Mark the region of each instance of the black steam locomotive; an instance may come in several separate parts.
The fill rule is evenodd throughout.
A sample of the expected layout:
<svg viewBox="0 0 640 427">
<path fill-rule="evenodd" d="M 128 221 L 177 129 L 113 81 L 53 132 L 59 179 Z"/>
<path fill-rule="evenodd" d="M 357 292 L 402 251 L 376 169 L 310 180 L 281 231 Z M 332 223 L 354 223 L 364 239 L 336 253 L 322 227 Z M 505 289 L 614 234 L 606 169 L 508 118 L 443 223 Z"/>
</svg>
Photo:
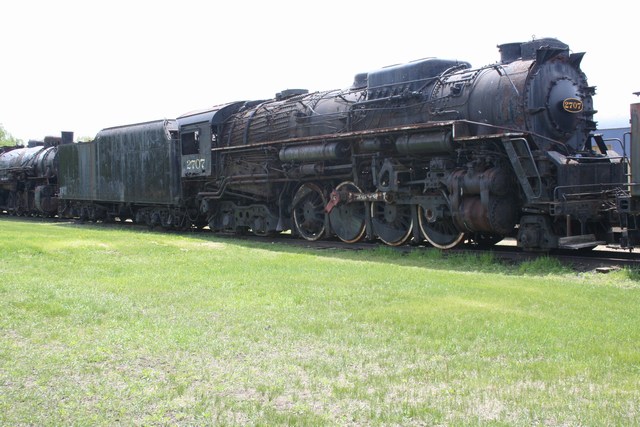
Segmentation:
<svg viewBox="0 0 640 427">
<path fill-rule="evenodd" d="M 44 141 L 30 140 L 25 148 L 11 147 L 0 147 L 0 212 L 5 211 L 17 215 L 30 215 L 34 214 L 50 216 L 55 216 L 58 210 L 57 197 L 57 146 L 62 142 L 62 138 L 47 136 Z M 72 141 L 72 135 L 66 132 L 66 137 L 70 136 Z"/>
<path fill-rule="evenodd" d="M 42 211 L 50 215 L 55 205 L 58 215 L 93 220 L 127 219 L 168 228 L 208 227 L 214 231 L 267 235 L 288 230 L 309 241 L 336 236 L 347 243 L 376 238 L 389 245 L 401 245 L 411 239 L 445 249 L 466 241 L 489 246 L 511 235 L 524 249 L 591 248 L 603 243 L 617 243 L 630 248 L 639 242 L 637 188 L 630 180 L 630 159 L 611 151 L 596 132 L 592 99 L 595 92 L 580 69 L 583 53 L 571 53 L 567 45 L 553 38 L 500 45 L 501 61 L 475 70 L 466 62 L 426 59 L 356 75 L 350 89 L 315 93 L 294 89 L 283 91 L 271 100 L 235 102 L 168 120 L 104 129 L 92 142 L 57 145 L 57 173 L 25 172 L 19 177 L 2 169 L 4 156 L 15 156 L 15 150 L 0 155 L 0 205 L 8 212 Z"/>
</svg>

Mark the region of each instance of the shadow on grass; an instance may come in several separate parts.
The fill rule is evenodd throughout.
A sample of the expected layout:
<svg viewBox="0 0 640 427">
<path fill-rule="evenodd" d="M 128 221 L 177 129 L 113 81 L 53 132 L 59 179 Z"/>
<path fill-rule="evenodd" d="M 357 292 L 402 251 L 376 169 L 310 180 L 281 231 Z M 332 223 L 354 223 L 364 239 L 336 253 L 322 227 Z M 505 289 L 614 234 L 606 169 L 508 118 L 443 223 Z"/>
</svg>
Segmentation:
<svg viewBox="0 0 640 427">
<path fill-rule="evenodd" d="M 556 259 L 545 254 L 530 254 L 524 259 L 507 258 L 491 250 L 470 250 L 460 249 L 444 251 L 430 246 L 404 246 L 398 248 L 373 244 L 362 246 L 355 246 L 354 249 L 342 248 L 342 242 L 324 241 L 320 244 L 295 240 L 288 242 L 268 242 L 261 238 L 192 233 L 188 233 L 184 237 L 191 237 L 208 241 L 222 241 L 241 247 L 258 248 L 274 252 L 338 258 L 336 259 L 384 263 L 419 268 L 466 272 L 497 273 L 511 275 L 546 276 L 552 274 L 576 274 L 570 266 L 564 265 Z M 640 281 L 640 273 L 635 276 Z"/>
<path fill-rule="evenodd" d="M 207 230 L 173 231 L 168 232 L 160 229 L 150 230 L 146 227 L 127 223 L 105 224 L 100 223 L 82 224 L 71 221 L 62 221 L 53 223 L 62 226 L 80 227 L 101 230 L 105 228 L 162 235 L 178 235 L 184 238 L 212 242 L 223 242 L 237 246 L 291 254 L 300 254 L 313 256 L 332 257 L 343 260 L 363 261 L 432 269 L 467 272 L 494 273 L 523 276 L 571 275 L 581 271 L 588 271 L 575 266 L 566 265 L 545 253 L 527 253 L 525 257 L 512 258 L 504 256 L 500 250 L 453 250 L 443 251 L 429 246 L 419 245 L 398 247 L 382 246 L 374 244 L 356 245 L 351 248 L 342 248 L 343 244 L 337 240 L 324 240 L 317 242 L 310 242 L 300 239 L 286 238 L 278 240 L 250 235 L 242 236 L 227 234 L 214 234 Z M 637 268 L 625 268 L 617 272 L 621 278 L 640 282 L 640 267 Z M 39 222 L 47 222 L 52 220 L 33 219 Z"/>
</svg>

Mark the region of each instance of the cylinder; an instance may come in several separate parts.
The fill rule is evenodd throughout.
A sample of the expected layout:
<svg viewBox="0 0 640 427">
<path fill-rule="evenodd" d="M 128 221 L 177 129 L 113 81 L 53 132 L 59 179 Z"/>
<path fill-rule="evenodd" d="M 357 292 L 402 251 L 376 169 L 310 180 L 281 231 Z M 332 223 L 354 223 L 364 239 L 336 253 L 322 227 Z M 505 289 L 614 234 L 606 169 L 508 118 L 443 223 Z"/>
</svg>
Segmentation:
<svg viewBox="0 0 640 427">
<path fill-rule="evenodd" d="M 453 151 L 451 132 L 442 130 L 432 132 L 400 136 L 396 141 L 396 148 L 398 152 L 405 155 L 427 153 L 427 154 L 446 153 Z"/>
<path fill-rule="evenodd" d="M 55 195 L 55 186 L 51 185 L 45 185 L 41 186 L 36 186 L 35 191 L 34 197 L 36 209 L 43 214 L 52 215 L 56 213 L 58 209 L 58 199 Z"/>
<path fill-rule="evenodd" d="M 485 189 L 494 195 L 504 196 L 513 191 L 512 179 L 510 174 L 505 168 L 493 167 L 480 172 L 465 170 L 454 171 L 449 177 L 447 182 L 448 188 L 450 193 L 458 193 L 461 189 L 463 194 L 480 194 Z"/>
<path fill-rule="evenodd" d="M 389 147 L 386 140 L 382 138 L 370 138 L 364 140 L 360 142 L 360 152 L 377 152 Z"/>
<path fill-rule="evenodd" d="M 459 208 L 454 217 L 455 222 L 461 229 L 465 229 L 472 232 L 486 232 L 503 236 L 509 234 L 513 229 L 517 220 L 517 211 L 515 204 L 511 198 L 493 197 L 488 200 L 488 203 L 484 204 L 478 196 L 472 196 L 463 198 Z"/>
<path fill-rule="evenodd" d="M 349 145 L 345 142 L 331 142 L 333 143 L 328 143 L 300 146 L 290 146 L 282 148 L 279 152 L 279 157 L 282 162 L 298 161 L 313 161 L 334 160 L 346 157 L 349 152 Z"/>
</svg>

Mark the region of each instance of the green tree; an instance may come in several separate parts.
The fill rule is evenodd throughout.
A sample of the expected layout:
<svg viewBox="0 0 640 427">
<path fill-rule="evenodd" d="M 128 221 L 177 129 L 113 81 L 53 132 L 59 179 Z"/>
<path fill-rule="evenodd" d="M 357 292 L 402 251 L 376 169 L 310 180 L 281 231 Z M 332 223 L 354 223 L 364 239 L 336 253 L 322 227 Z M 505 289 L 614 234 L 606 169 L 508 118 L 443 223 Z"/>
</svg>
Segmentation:
<svg viewBox="0 0 640 427">
<path fill-rule="evenodd" d="M 4 128 L 1 123 L 0 126 L 0 146 L 14 146 L 20 144 L 22 144 L 22 140 L 18 139 L 14 137 L 4 129 Z"/>
</svg>

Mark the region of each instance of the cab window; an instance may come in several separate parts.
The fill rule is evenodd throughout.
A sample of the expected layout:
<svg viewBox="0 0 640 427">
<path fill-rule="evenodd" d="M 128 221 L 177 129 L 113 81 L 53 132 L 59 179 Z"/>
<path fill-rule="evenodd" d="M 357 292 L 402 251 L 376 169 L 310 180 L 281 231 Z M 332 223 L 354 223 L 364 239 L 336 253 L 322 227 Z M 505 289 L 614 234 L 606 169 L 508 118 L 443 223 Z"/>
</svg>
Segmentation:
<svg viewBox="0 0 640 427">
<path fill-rule="evenodd" d="M 200 150 L 199 137 L 199 131 L 194 131 L 192 132 L 186 132 L 181 134 L 181 139 L 182 155 L 188 155 L 199 154 Z"/>
</svg>

